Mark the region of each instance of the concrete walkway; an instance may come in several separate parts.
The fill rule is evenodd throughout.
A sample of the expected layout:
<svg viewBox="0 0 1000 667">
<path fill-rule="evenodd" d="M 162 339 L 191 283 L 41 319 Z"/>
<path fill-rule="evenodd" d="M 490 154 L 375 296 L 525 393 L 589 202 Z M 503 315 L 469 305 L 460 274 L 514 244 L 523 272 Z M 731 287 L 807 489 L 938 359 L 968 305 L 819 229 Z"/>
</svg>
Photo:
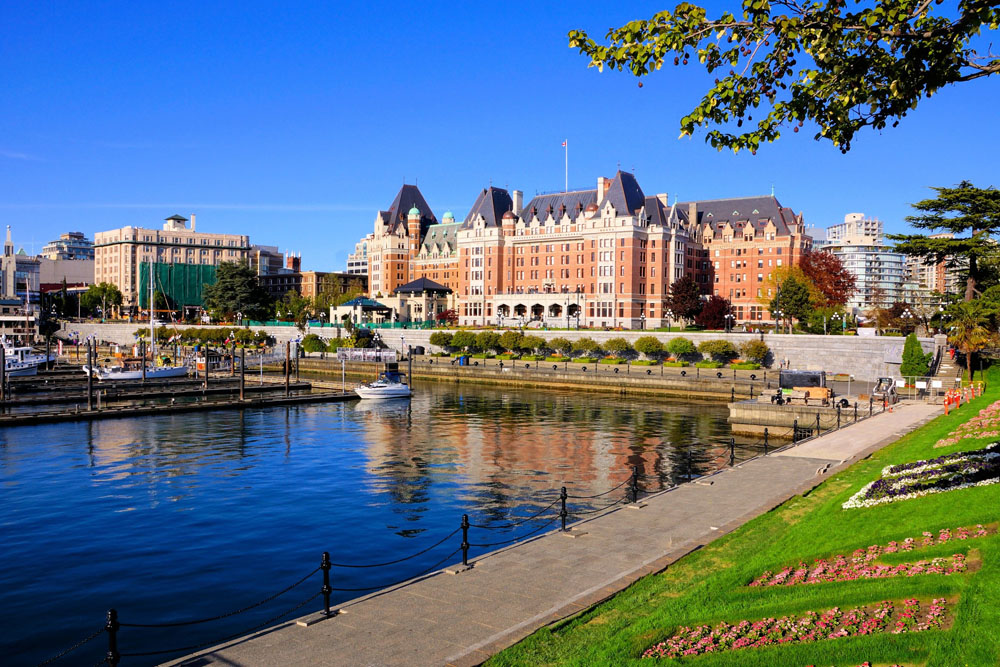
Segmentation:
<svg viewBox="0 0 1000 667">
<path fill-rule="evenodd" d="M 441 571 L 421 580 L 346 603 L 338 615 L 305 628 L 290 622 L 169 664 L 180 665 L 346 665 L 475 665 L 547 624 L 576 613 L 612 595 L 644 575 L 660 571 L 694 549 L 709 542 L 817 484 L 851 462 L 887 444 L 940 413 L 938 406 L 911 404 L 767 457 L 762 457 L 643 499 L 641 508 L 621 506 L 573 526 L 574 538 L 556 531 L 528 541 L 478 558 L 473 569 L 453 575 Z"/>
</svg>

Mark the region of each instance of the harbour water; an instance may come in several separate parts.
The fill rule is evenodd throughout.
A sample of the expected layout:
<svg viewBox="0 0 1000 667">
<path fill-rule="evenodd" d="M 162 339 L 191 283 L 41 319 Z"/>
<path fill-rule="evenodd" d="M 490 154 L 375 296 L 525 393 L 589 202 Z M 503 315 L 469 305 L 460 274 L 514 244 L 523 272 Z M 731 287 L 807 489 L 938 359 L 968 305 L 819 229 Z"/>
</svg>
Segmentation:
<svg viewBox="0 0 1000 667">
<path fill-rule="evenodd" d="M 116 607 L 123 623 L 152 624 L 214 616 L 247 606 L 289 585 L 317 567 L 325 550 L 335 563 L 370 564 L 394 560 L 426 549 L 457 529 L 464 513 L 479 527 L 470 531 L 470 543 L 486 545 L 551 527 L 560 486 L 573 495 L 597 495 L 627 481 L 633 465 L 641 469 L 645 489 L 657 490 L 728 461 L 726 406 L 608 395 L 420 384 L 412 401 L 362 402 L 21 427 L 0 431 L 0 650 L 6 664 L 36 664 L 101 628 L 107 608 Z M 148 653 L 209 643 L 263 623 L 319 592 L 320 579 L 318 575 L 269 604 L 210 623 L 170 628 L 121 628 L 119 648 L 123 653 Z M 458 560 L 459 535 L 396 565 L 362 569 L 332 568 L 333 601 L 350 599 L 378 587 Z M 64 664 L 94 664 L 102 658 L 106 639 L 101 635 L 66 658 Z M 621 497 L 622 489 L 604 497 L 572 500 L 570 510 L 581 516 Z M 122 665 L 155 664 L 177 653 L 123 658 Z M 503 527 L 539 512 L 541 517 L 505 531 Z M 320 608 L 321 598 L 315 598 L 296 614 Z M 472 547 L 472 556 L 492 548 Z"/>
</svg>

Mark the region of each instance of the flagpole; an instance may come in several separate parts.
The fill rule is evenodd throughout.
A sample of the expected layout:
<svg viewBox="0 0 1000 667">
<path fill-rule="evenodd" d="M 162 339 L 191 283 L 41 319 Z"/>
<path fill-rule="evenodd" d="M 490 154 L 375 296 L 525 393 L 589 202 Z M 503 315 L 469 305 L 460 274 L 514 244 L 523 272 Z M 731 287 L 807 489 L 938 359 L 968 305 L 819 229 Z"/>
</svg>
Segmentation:
<svg viewBox="0 0 1000 667">
<path fill-rule="evenodd" d="M 563 144 L 564 148 L 565 160 L 565 181 L 564 183 L 565 187 L 565 191 L 569 192 L 568 191 L 568 140 L 564 140 Z"/>
</svg>

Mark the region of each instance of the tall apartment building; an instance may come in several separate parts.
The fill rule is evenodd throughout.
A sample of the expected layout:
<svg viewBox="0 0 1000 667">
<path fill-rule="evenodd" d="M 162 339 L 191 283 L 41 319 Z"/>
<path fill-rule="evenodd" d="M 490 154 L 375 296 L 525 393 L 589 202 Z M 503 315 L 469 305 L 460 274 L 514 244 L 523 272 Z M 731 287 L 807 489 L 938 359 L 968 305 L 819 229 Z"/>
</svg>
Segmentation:
<svg viewBox="0 0 1000 667">
<path fill-rule="evenodd" d="M 42 258 L 53 260 L 94 260 L 95 254 L 93 243 L 82 232 L 70 232 L 60 235 L 59 239 L 47 243 L 40 254 Z"/>
<path fill-rule="evenodd" d="M 370 296 L 389 295 L 400 285 L 424 277 L 456 291 L 461 324 L 529 322 L 634 328 L 662 326 L 671 318 L 668 300 L 670 285 L 685 274 L 691 276 L 706 295 L 717 294 L 731 300 L 738 320 L 750 322 L 771 319 L 761 301 L 768 298 L 766 281 L 776 267 L 796 264 L 811 244 L 802 219 L 771 196 L 669 203 L 667 195 L 646 196 L 632 174 L 619 171 L 614 178 L 599 178 L 595 189 L 537 195 L 523 207 L 521 192 L 492 187 L 480 190 L 466 218 L 458 223 L 449 212 L 439 222 L 415 185 L 404 185 L 387 211 L 379 211 L 368 247 Z"/>
<path fill-rule="evenodd" d="M 374 234 L 369 234 L 356 244 L 354 253 L 348 254 L 347 265 L 347 274 L 368 276 L 368 248 L 369 244 L 374 238 Z"/>
<path fill-rule="evenodd" d="M 906 280 L 930 292 L 945 294 L 953 293 L 964 289 L 964 285 L 959 287 L 960 271 L 958 267 L 948 268 L 952 258 L 948 257 L 940 262 L 933 262 L 927 265 L 922 258 L 907 256 L 906 261 Z M 928 238 L 954 238 L 954 234 L 950 233 L 931 234 Z"/>
<path fill-rule="evenodd" d="M 884 236 L 882 222 L 877 218 L 865 217 L 864 213 L 850 213 L 845 216 L 844 222 L 827 228 L 826 239 L 830 244 L 849 245 L 882 245 Z"/>
<path fill-rule="evenodd" d="M 178 214 L 166 219 L 161 230 L 130 226 L 97 233 L 95 237 L 95 283 L 106 282 L 115 284 L 123 294 L 123 308 L 134 308 L 146 303 L 148 285 L 140 277 L 140 267 L 154 264 L 157 277 L 168 272 L 171 276 L 169 282 L 186 295 L 171 296 L 169 288 L 164 289 L 179 306 L 200 305 L 201 285 L 210 274 L 214 281 L 214 268 L 222 262 L 247 260 L 250 249 L 250 238 L 246 235 L 197 232 L 194 214 L 190 221 Z"/>
</svg>

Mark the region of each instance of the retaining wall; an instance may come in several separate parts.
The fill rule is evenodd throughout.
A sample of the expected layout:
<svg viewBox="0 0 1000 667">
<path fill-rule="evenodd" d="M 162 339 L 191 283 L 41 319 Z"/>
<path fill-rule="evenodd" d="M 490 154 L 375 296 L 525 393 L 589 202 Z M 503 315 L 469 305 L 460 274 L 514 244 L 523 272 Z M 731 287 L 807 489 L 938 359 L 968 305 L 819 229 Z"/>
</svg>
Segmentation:
<svg viewBox="0 0 1000 667">
<path fill-rule="evenodd" d="M 764 334 L 763 339 L 772 351 L 771 368 L 777 368 L 785 358 L 791 368 L 852 374 L 856 380 L 871 381 L 881 377 L 901 377 L 899 369 L 904 341 L 903 337 L 878 337 Z M 569 331 L 547 331 L 539 329 L 525 329 L 525 334 L 537 335 L 547 339 L 562 337 L 572 340 L 589 337 L 601 343 L 611 338 L 622 337 L 633 342 L 642 335 L 653 335 L 665 343 L 674 337 L 685 336 L 697 344 L 708 339 L 726 339 L 737 345 L 760 334 L 741 333 L 665 332 L 577 330 Z M 132 344 L 135 340 L 134 332 L 142 327 L 141 323 L 124 324 L 112 323 L 64 323 L 62 332 L 64 336 L 76 331 L 81 337 L 94 335 L 99 339 L 122 344 Z M 384 343 L 398 350 L 405 345 L 422 345 L 430 352 L 440 349 L 428 343 L 433 330 L 384 329 L 378 330 Z M 301 337 L 303 333 L 294 326 L 284 327 L 252 327 L 266 332 L 280 343 Z M 329 327 L 309 327 L 305 333 L 314 333 L 324 338 L 335 338 L 337 329 Z M 935 338 L 920 338 L 920 343 L 925 352 L 935 351 Z M 218 327 L 223 330 L 235 327 Z"/>
</svg>

